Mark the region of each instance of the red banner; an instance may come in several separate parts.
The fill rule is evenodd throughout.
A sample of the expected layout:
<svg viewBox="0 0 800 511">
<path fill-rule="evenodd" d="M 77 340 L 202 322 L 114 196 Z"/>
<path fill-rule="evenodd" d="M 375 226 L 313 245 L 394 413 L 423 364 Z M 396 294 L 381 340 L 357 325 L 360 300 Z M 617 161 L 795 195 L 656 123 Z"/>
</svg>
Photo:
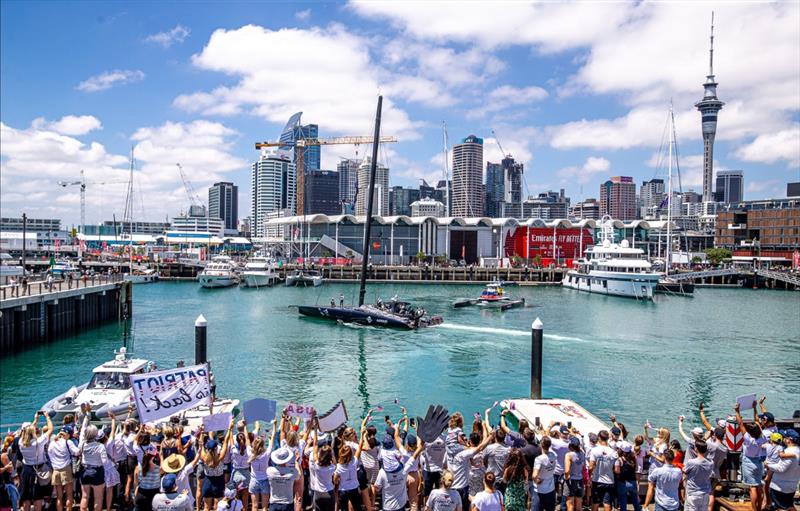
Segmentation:
<svg viewBox="0 0 800 511">
<path fill-rule="evenodd" d="M 590 229 L 570 228 L 555 229 L 551 228 L 532 228 L 518 227 L 513 234 L 509 233 L 506 238 L 505 247 L 506 257 L 520 256 L 524 259 L 532 259 L 538 256 L 542 259 L 577 259 L 583 257 L 581 251 L 593 245 L 594 241 Z"/>
</svg>

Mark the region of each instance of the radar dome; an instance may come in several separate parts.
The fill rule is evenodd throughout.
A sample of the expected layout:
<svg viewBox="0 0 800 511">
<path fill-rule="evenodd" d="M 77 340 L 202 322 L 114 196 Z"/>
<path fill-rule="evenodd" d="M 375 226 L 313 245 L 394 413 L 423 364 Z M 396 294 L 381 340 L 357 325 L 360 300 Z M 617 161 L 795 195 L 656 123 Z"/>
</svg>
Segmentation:
<svg viewBox="0 0 800 511">
<path fill-rule="evenodd" d="M 620 244 L 621 247 L 623 248 L 627 248 L 629 247 L 629 243 L 628 240 L 622 240 Z"/>
</svg>

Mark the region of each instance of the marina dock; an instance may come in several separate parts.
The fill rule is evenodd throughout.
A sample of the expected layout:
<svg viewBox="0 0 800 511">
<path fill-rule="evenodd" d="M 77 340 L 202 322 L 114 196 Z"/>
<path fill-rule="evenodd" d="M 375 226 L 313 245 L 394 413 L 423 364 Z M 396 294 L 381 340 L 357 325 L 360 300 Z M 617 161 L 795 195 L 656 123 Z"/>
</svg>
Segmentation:
<svg viewBox="0 0 800 511">
<path fill-rule="evenodd" d="M 0 287 L 0 354 L 21 350 L 65 336 L 78 333 L 84 329 L 129 316 L 132 312 L 132 283 L 123 281 L 121 275 L 104 275 L 69 281 L 54 281 L 51 287 L 45 282 L 38 281 L 30 283 L 25 290 L 21 285 Z"/>
</svg>

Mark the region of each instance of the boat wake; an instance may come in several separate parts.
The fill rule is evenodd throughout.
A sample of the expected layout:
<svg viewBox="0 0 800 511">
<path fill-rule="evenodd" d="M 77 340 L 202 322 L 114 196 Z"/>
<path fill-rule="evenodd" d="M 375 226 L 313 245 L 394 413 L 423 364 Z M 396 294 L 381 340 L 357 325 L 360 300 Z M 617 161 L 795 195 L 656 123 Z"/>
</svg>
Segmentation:
<svg viewBox="0 0 800 511">
<path fill-rule="evenodd" d="M 448 323 L 442 323 L 435 328 L 441 328 L 480 333 L 514 336 L 527 337 L 531 335 L 530 331 L 522 330 L 486 327 Z M 587 340 L 582 338 L 570 336 L 565 336 L 554 334 L 544 334 L 544 338 L 556 341 L 581 342 L 587 342 Z"/>
</svg>

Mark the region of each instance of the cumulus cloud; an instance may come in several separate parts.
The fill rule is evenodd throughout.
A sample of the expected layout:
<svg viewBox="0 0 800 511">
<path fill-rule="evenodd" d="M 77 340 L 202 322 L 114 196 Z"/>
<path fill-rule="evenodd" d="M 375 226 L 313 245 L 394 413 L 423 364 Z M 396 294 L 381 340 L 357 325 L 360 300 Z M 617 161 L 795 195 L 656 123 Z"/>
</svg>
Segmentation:
<svg viewBox="0 0 800 511">
<path fill-rule="evenodd" d="M 295 12 L 294 16 L 298 21 L 302 21 L 304 22 L 310 19 L 312 13 L 311 9 L 306 9 Z"/>
<path fill-rule="evenodd" d="M 304 111 L 305 122 L 316 122 L 336 133 L 371 134 L 377 93 L 383 88 L 379 72 L 372 67 L 366 41 L 337 24 L 326 28 L 270 30 L 259 26 L 249 25 L 236 29 L 215 31 L 202 51 L 192 57 L 193 64 L 200 69 L 224 73 L 238 80 L 233 86 L 181 95 L 174 100 L 174 105 L 186 111 L 214 115 L 252 114 L 282 125 L 294 112 Z M 385 97 L 382 132 L 406 139 L 417 138 L 419 124 L 411 121 L 406 112 L 397 106 L 391 97 Z M 303 58 L 297 58 L 298 47 L 303 49 Z"/>
<path fill-rule="evenodd" d="M 557 172 L 563 183 L 571 183 L 586 184 L 593 180 L 597 174 L 607 174 L 611 167 L 610 161 L 603 157 L 589 156 L 581 166 L 571 166 L 560 169 Z"/>
<path fill-rule="evenodd" d="M 31 124 L 32 128 L 39 130 L 50 130 L 65 135 L 83 135 L 92 131 L 102 129 L 102 123 L 96 117 L 89 115 L 83 115 L 79 116 L 71 115 L 67 115 L 56 121 L 51 122 L 42 117 L 35 119 Z"/>
<path fill-rule="evenodd" d="M 736 156 L 743 160 L 766 163 L 774 163 L 782 160 L 792 167 L 800 167 L 800 124 L 796 123 L 790 128 L 776 132 L 759 135 L 751 142 L 736 150 Z"/>
<path fill-rule="evenodd" d="M 180 24 L 179 24 L 170 30 L 149 35 L 144 40 L 146 42 L 159 45 L 165 48 L 168 48 L 174 44 L 178 44 L 183 43 L 190 34 L 190 29 Z"/>
<path fill-rule="evenodd" d="M 492 90 L 487 96 L 483 105 L 467 113 L 467 118 L 479 118 L 491 113 L 500 111 L 512 107 L 523 107 L 532 103 L 538 102 L 548 97 L 548 92 L 544 89 L 538 86 L 516 87 L 509 85 L 503 85 Z"/>
<path fill-rule="evenodd" d="M 122 85 L 142 81 L 145 77 L 145 73 L 139 70 L 115 70 L 104 72 L 98 75 L 93 76 L 84 81 L 80 82 L 76 88 L 81 91 L 86 92 L 94 92 L 106 90 L 117 85 Z"/>
</svg>

